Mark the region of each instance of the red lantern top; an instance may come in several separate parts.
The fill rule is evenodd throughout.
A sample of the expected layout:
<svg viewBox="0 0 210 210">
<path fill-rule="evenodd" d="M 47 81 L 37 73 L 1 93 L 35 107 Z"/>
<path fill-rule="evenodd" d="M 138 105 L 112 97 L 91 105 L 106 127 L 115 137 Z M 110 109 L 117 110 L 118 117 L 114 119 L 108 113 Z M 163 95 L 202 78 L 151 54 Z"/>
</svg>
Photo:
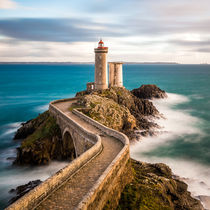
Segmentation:
<svg viewBox="0 0 210 210">
<path fill-rule="evenodd" d="M 104 42 L 102 40 L 101 38 L 98 44 L 98 48 L 101 49 L 107 49 L 107 47 L 104 47 Z"/>
</svg>

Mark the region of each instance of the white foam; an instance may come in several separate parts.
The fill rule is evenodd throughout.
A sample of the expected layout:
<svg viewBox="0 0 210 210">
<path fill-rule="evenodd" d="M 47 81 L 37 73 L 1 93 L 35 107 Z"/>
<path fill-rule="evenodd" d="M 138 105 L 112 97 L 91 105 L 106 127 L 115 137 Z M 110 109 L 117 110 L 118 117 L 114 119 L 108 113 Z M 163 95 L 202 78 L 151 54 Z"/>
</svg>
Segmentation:
<svg viewBox="0 0 210 210">
<path fill-rule="evenodd" d="M 47 110 L 48 110 L 49 106 L 49 104 L 44 104 L 46 105 L 40 105 L 42 106 L 35 107 L 35 112 L 43 112 Z"/>
<path fill-rule="evenodd" d="M 28 183 L 30 181 L 39 179 L 43 181 L 47 179 L 47 178 L 51 176 L 55 173 L 60 169 L 64 167 L 69 163 L 67 162 L 60 162 L 54 161 L 56 162 L 52 162 L 50 165 L 46 166 L 42 166 L 31 168 L 22 167 L 20 168 L 15 168 L 9 171 L 5 171 L 0 174 L 0 188 L 7 187 L 8 187 L 8 191 L 11 187 L 16 187 L 16 186 Z"/>
<path fill-rule="evenodd" d="M 189 97 L 191 98 L 199 100 L 199 99 L 203 99 L 204 97 L 200 95 L 196 94 L 193 94 Z"/>
<path fill-rule="evenodd" d="M 2 137 L 13 134 L 17 131 L 17 129 L 21 127 L 21 123 L 23 122 L 13 122 L 15 123 L 10 123 L 5 125 L 4 127 L 8 128 L 6 130 L 1 136 Z"/>
<path fill-rule="evenodd" d="M 195 139 L 198 141 L 206 134 L 199 128 L 203 121 L 197 117 L 191 116 L 189 110 L 172 109 L 174 106 L 178 104 L 189 102 L 189 98 L 185 96 L 180 95 L 176 94 L 168 93 L 167 92 L 168 98 L 164 99 L 157 99 L 153 100 L 153 104 L 158 108 L 159 112 L 163 114 L 165 118 L 161 118 L 156 120 L 157 124 L 161 126 L 160 133 L 158 136 L 148 137 L 143 137 L 141 142 L 133 145 L 132 147 L 132 151 L 141 152 L 149 151 L 161 145 L 169 143 L 179 137 L 185 136 L 198 133 L 199 137 Z M 185 141 L 195 141 L 192 137 L 191 139 L 185 138 Z"/>
</svg>

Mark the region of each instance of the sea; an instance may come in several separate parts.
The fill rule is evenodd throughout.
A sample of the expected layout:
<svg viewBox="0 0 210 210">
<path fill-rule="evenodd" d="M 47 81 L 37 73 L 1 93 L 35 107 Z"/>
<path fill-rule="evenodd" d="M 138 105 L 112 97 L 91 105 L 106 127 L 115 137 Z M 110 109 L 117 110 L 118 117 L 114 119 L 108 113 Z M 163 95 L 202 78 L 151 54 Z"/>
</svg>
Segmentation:
<svg viewBox="0 0 210 210">
<path fill-rule="evenodd" d="M 141 141 L 131 145 L 131 157 L 135 159 L 151 163 L 162 162 L 168 164 L 171 168 L 174 174 L 180 177 L 188 184 L 188 188 L 194 197 L 205 198 L 210 196 L 210 65 L 152 64 L 123 64 L 123 79 L 124 85 L 127 89 L 131 90 L 139 87 L 143 84 L 155 84 L 167 92 L 169 98 L 163 99 L 156 99 L 152 101 L 164 118 L 156 119 L 156 121 L 161 127 L 157 136 L 141 138 Z M 20 145 L 19 141 L 13 139 L 16 130 L 20 127 L 21 123 L 36 117 L 40 113 L 48 109 L 48 105 L 50 101 L 58 99 L 73 97 L 77 91 L 86 90 L 86 83 L 94 81 L 94 64 L 57 64 L 1 64 L 0 67 L 0 196 L 0 209 L 6 208 L 12 195 L 9 191 L 19 185 L 27 183 L 32 180 L 40 179 L 43 181 L 67 164 L 67 162 L 53 162 L 49 165 L 36 167 L 19 166 L 14 166 L 12 163 L 16 154 L 16 148 Z"/>
</svg>

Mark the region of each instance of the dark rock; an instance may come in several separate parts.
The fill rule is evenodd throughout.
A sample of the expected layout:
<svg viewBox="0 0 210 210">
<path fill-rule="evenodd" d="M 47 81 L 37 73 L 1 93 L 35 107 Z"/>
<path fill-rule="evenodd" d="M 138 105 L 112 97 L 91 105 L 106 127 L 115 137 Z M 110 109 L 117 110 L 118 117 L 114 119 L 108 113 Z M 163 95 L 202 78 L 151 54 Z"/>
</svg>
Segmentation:
<svg viewBox="0 0 210 210">
<path fill-rule="evenodd" d="M 73 160 L 76 156 L 75 150 L 72 150 L 69 139 L 62 139 L 61 131 L 54 118 L 47 113 L 43 113 L 36 118 L 32 120 L 35 127 L 33 127 L 34 132 L 26 138 L 21 142 L 21 146 L 17 148 L 17 156 L 13 164 L 20 165 L 39 165 L 48 164 L 52 160 Z"/>
<path fill-rule="evenodd" d="M 153 84 L 148 84 L 150 85 L 142 85 L 140 88 L 134 89 L 131 91 L 135 96 L 141 99 L 145 99 L 162 98 L 166 98 L 167 96 L 166 92 L 160 89 L 160 88 Z"/>
<path fill-rule="evenodd" d="M 49 112 L 47 111 L 43 113 L 38 116 L 37 118 L 33 119 L 21 124 L 22 125 L 17 131 L 15 134 L 14 138 L 15 140 L 18 139 L 24 139 L 33 133 L 45 120 L 49 115 Z"/>
<path fill-rule="evenodd" d="M 7 160 L 11 160 L 10 161 L 12 160 L 13 161 L 17 158 L 15 157 L 8 157 Z"/>
<path fill-rule="evenodd" d="M 188 210 L 202 210 L 204 209 L 199 200 L 196 199 L 190 196 L 192 195 L 187 191 L 187 184 L 179 180 L 173 178 L 172 175 L 171 169 L 163 163 L 153 164 L 131 160 L 133 169 L 134 177 L 132 182 L 126 186 L 124 190 L 121 195 L 118 208 L 116 209 L 132 209 L 130 210 L 139 209 L 153 209 Z"/>
<path fill-rule="evenodd" d="M 40 180 L 33 180 L 35 181 L 31 181 L 24 185 L 22 185 L 18 186 L 16 189 L 12 189 L 8 192 L 15 195 L 10 199 L 9 204 L 11 204 L 27 193 L 31 190 L 43 182 Z"/>
</svg>

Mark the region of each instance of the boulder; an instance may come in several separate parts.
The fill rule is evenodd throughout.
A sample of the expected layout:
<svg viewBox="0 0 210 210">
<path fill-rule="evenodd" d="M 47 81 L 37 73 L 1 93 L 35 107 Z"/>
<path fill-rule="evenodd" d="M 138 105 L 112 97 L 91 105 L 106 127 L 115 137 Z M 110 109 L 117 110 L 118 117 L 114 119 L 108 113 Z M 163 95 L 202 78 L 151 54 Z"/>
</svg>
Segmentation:
<svg viewBox="0 0 210 210">
<path fill-rule="evenodd" d="M 149 84 L 147 85 L 143 85 L 140 87 L 136 89 L 131 90 L 132 94 L 141 99 L 147 99 L 162 98 L 166 98 L 167 96 L 167 95 L 165 91 L 160 89 L 160 88 L 153 84 Z"/>
<path fill-rule="evenodd" d="M 31 181 L 26 184 L 18 186 L 16 189 L 12 189 L 8 192 L 11 194 L 13 194 L 13 197 L 10 199 L 9 204 L 11 204 L 27 193 L 31 190 L 43 182 L 40 180 L 33 180 L 35 181 Z"/>
</svg>

